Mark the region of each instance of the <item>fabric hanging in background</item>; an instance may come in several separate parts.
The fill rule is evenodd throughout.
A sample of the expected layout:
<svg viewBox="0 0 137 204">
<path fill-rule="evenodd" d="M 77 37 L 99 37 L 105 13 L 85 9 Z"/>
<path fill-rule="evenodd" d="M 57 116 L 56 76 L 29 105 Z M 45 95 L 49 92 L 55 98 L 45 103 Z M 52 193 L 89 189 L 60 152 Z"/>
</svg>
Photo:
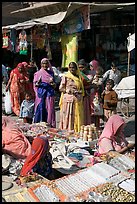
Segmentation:
<svg viewBox="0 0 137 204">
<path fill-rule="evenodd" d="M 52 60 L 52 56 L 50 44 L 49 39 L 51 39 L 51 36 L 50 27 L 47 23 L 45 26 L 45 36 L 46 34 L 45 45 L 47 54 L 47 58 L 50 60 Z"/>
<path fill-rule="evenodd" d="M 20 49 L 19 53 L 23 55 L 27 55 L 27 39 L 26 41 L 27 37 L 25 30 L 22 30 L 20 34 L 19 35 L 19 41 L 20 39 L 19 45 L 19 49 Z"/>
<path fill-rule="evenodd" d="M 52 55 L 50 46 L 49 39 L 46 47 L 47 54 L 47 58 L 50 60 L 52 60 Z"/>
<path fill-rule="evenodd" d="M 1 48 L 7 48 L 9 45 L 9 40 L 8 36 L 3 36 L 3 47 Z"/>
<path fill-rule="evenodd" d="M 77 34 L 74 34 L 70 35 L 65 35 L 61 37 L 62 54 L 62 67 L 68 67 L 69 63 L 72 61 L 77 62 L 78 60 L 78 39 Z"/>
<path fill-rule="evenodd" d="M 82 16 L 80 11 L 76 11 L 72 14 L 71 18 L 67 19 L 69 20 L 64 21 L 63 26 L 63 34 L 71 34 L 79 32 L 82 32 L 84 29 L 84 25 Z"/>
<path fill-rule="evenodd" d="M 11 44 L 12 48 L 11 48 L 13 52 L 16 52 L 16 48 L 15 50 L 16 46 L 16 29 L 12 28 L 14 29 L 11 29 L 10 37 L 11 41 Z"/>
<path fill-rule="evenodd" d="M 36 42 L 37 49 L 43 49 L 45 44 L 45 38 L 44 40 L 43 36 L 39 36 L 37 43 Z"/>
<path fill-rule="evenodd" d="M 86 29 L 90 29 L 90 5 L 86 5 L 80 8 L 80 9 L 83 20 L 84 26 L 85 31 Z"/>
<path fill-rule="evenodd" d="M 128 52 L 132 51 L 135 47 L 135 33 L 131 35 L 128 36 L 130 37 L 127 37 L 128 42 L 127 46 Z"/>
</svg>

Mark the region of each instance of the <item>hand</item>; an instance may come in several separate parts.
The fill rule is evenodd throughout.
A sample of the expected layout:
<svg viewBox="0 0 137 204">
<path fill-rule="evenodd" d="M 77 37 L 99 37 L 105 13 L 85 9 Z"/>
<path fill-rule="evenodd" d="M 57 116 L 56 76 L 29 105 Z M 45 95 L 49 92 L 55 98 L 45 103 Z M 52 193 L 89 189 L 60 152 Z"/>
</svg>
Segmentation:
<svg viewBox="0 0 137 204">
<path fill-rule="evenodd" d="M 101 95 L 105 95 L 105 91 L 104 89 Z"/>
<path fill-rule="evenodd" d="M 56 88 L 56 84 L 54 82 L 50 82 L 50 85 L 55 89 Z"/>
<path fill-rule="evenodd" d="M 25 80 L 20 80 L 20 83 L 23 83 L 24 81 Z"/>
<path fill-rule="evenodd" d="M 9 87 L 7 85 L 6 88 L 6 93 L 8 91 Z"/>
</svg>

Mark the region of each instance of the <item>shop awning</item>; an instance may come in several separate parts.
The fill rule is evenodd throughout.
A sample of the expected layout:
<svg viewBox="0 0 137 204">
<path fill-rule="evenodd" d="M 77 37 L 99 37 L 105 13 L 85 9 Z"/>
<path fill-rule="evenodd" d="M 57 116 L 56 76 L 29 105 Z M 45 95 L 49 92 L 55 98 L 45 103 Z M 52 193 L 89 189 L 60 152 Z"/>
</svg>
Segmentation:
<svg viewBox="0 0 137 204">
<path fill-rule="evenodd" d="M 31 11 L 33 10 L 42 9 L 38 11 L 40 11 L 44 12 L 44 16 L 43 17 L 39 16 L 39 18 L 33 18 L 32 20 L 26 21 L 22 23 L 18 23 L 13 25 L 3 26 L 2 29 L 10 29 L 14 28 L 18 30 L 23 28 L 25 29 L 30 28 L 36 25 L 49 24 L 57 24 L 61 22 L 64 18 L 68 16 L 75 10 L 85 5 L 90 5 L 90 14 L 95 13 L 107 11 L 121 7 L 126 7 L 133 6 L 136 4 L 134 3 L 92 3 L 72 2 L 39 2 L 39 5 L 38 3 L 34 6 L 33 6 L 26 8 L 17 10 L 11 13 L 25 12 L 29 12 L 31 17 Z M 53 13 L 53 9 L 55 13 L 51 15 L 48 13 Z M 60 9 L 60 13 L 59 11 Z"/>
<path fill-rule="evenodd" d="M 63 12 L 60 12 L 54 15 L 47 16 L 40 18 L 35 19 L 28 21 L 26 21 L 22 23 L 18 23 L 13 25 L 4 26 L 2 27 L 3 31 L 5 29 L 11 29 L 15 28 L 16 30 L 24 28 L 25 29 L 30 28 L 36 25 L 43 25 L 47 23 L 48 24 L 57 24 L 59 23 L 65 18 L 67 11 Z"/>
<path fill-rule="evenodd" d="M 99 3 L 91 2 L 93 3 L 79 2 L 41 2 L 34 4 L 34 6 L 26 7 L 28 8 L 21 9 L 14 11 L 11 12 L 11 14 L 15 14 L 20 12 L 25 13 L 27 14 L 29 11 L 30 16 L 34 10 L 39 12 L 39 16 L 40 15 L 40 11 L 45 10 L 45 13 L 48 13 L 48 16 L 50 12 L 52 13 L 55 7 L 57 11 L 59 7 L 60 10 L 64 9 L 67 4 L 71 3 L 72 6 L 77 5 L 77 6 L 81 5 L 90 5 L 91 11 L 91 13 L 93 13 L 107 11 L 113 9 L 122 7 L 126 7 L 135 5 L 135 2 L 131 3 L 117 3 L 113 2 L 107 3 Z"/>
</svg>

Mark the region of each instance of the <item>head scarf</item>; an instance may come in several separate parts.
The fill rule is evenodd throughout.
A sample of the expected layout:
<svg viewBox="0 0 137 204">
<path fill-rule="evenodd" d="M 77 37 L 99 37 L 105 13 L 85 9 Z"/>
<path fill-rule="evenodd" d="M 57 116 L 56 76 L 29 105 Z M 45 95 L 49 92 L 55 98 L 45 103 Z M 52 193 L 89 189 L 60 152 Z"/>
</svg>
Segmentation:
<svg viewBox="0 0 137 204">
<path fill-rule="evenodd" d="M 122 117 L 117 114 L 115 114 L 111 116 L 108 120 L 104 128 L 102 133 L 99 138 L 99 142 L 98 140 L 99 143 L 103 138 L 107 138 L 110 139 L 115 142 L 116 133 L 120 126 L 124 124 L 125 124 L 125 122 Z M 124 137 L 123 133 L 122 136 Z"/>
<path fill-rule="evenodd" d="M 81 76 L 79 67 L 77 65 L 75 62 L 70 62 L 69 65 L 72 63 L 74 63 L 76 65 L 77 69 L 76 74 L 78 77 L 74 76 L 69 70 L 65 75 L 65 76 L 75 81 L 76 87 L 77 85 L 78 90 L 82 90 L 82 94 L 84 97 L 84 88 Z"/>
<path fill-rule="evenodd" d="M 19 72 L 18 67 L 20 67 L 24 68 L 24 65 L 21 63 L 19 63 L 15 69 L 14 68 L 13 73 L 14 73 L 19 77 L 17 78 L 24 79 L 26 77 L 24 76 L 22 71 L 22 73 Z"/>
<path fill-rule="evenodd" d="M 26 62 L 22 62 L 22 63 L 24 67 L 29 65 L 28 64 L 27 62 Z"/>
<path fill-rule="evenodd" d="M 41 64 L 46 62 L 47 61 L 48 61 L 50 70 L 52 70 L 52 66 L 48 58 L 44 58 L 41 60 Z"/>
<path fill-rule="evenodd" d="M 88 64 L 90 65 L 94 68 L 95 72 L 98 66 L 99 66 L 99 62 L 95 60 L 93 60 Z"/>
<path fill-rule="evenodd" d="M 46 137 L 42 137 L 38 136 L 40 137 L 35 138 L 32 143 L 31 152 L 29 156 L 27 158 L 23 166 L 20 174 L 23 176 L 27 175 L 27 173 L 29 173 L 38 161 L 43 157 L 47 150 L 49 146 L 49 142 L 47 138 Z"/>
</svg>

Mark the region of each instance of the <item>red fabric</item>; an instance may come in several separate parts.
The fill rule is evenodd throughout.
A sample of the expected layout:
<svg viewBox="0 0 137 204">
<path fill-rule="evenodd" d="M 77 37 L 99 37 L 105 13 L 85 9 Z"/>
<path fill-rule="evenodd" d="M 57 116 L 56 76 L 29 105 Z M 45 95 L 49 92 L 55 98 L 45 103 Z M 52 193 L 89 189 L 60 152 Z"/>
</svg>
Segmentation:
<svg viewBox="0 0 137 204">
<path fill-rule="evenodd" d="M 26 62 L 22 62 L 23 66 L 28 66 L 28 63 Z"/>
<path fill-rule="evenodd" d="M 32 149 L 30 154 L 27 158 L 23 166 L 20 174 L 22 175 L 20 176 L 24 176 L 27 175 L 28 172 L 32 170 L 32 169 L 35 165 L 42 157 L 46 152 L 48 150 L 49 144 L 48 139 L 46 138 L 40 137 L 38 137 L 34 139 L 32 143 Z"/>
<path fill-rule="evenodd" d="M 15 73 L 19 79 L 24 80 L 22 79 L 26 80 L 24 74 L 19 72 L 18 67 L 22 67 L 23 69 L 23 64 L 21 63 L 19 63 L 15 69 L 14 68 L 13 73 Z"/>
<path fill-rule="evenodd" d="M 25 136 L 22 131 L 13 119 L 9 116 L 2 116 L 2 145 L 4 145 L 4 149 L 3 147 L 4 152 L 12 156 L 17 159 L 25 158 L 30 154 L 31 150 L 31 145 L 28 140 Z"/>
</svg>

